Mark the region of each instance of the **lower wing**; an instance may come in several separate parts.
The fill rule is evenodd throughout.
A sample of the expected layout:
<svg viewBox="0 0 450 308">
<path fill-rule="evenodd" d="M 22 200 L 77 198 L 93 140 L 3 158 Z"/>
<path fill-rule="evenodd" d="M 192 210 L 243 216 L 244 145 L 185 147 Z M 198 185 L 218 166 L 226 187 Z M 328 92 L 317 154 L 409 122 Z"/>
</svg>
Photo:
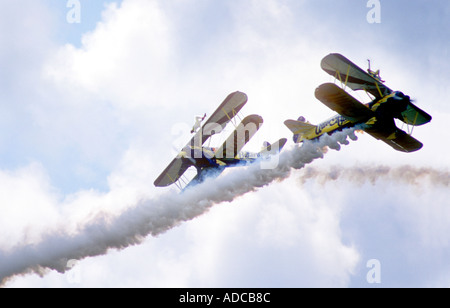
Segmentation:
<svg viewBox="0 0 450 308">
<path fill-rule="evenodd" d="M 180 178 L 188 168 L 192 166 L 192 164 L 189 160 L 182 158 L 176 157 L 168 166 L 155 181 L 154 184 L 157 187 L 165 187 L 170 185 L 174 183 L 180 179 Z"/>
<path fill-rule="evenodd" d="M 370 129 L 365 129 L 365 131 L 375 138 L 384 142 L 396 150 L 407 153 L 414 152 L 421 149 L 424 145 L 422 143 L 408 134 L 402 130 L 396 128 L 389 131 L 385 131 Z"/>
</svg>

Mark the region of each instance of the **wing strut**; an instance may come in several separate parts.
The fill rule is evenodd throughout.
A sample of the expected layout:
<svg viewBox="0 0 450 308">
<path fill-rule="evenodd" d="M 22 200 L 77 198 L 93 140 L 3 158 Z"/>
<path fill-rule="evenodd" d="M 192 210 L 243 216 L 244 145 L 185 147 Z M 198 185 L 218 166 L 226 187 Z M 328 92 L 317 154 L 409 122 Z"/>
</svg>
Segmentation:
<svg viewBox="0 0 450 308">
<path fill-rule="evenodd" d="M 414 129 L 414 128 L 416 125 L 419 113 L 416 113 L 414 120 L 412 124 L 408 124 L 406 121 L 408 135 L 412 136 Z M 405 123 L 404 121 L 402 127 L 402 128 Z"/>
</svg>

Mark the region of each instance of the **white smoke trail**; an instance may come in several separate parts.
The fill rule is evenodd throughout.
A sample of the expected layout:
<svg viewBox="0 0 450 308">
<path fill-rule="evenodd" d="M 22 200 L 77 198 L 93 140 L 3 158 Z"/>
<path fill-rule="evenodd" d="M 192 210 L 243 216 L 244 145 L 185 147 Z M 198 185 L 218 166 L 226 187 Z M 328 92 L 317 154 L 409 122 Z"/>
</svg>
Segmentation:
<svg viewBox="0 0 450 308">
<path fill-rule="evenodd" d="M 374 184 L 379 180 L 383 180 L 391 182 L 402 183 L 410 185 L 422 185 L 425 183 L 429 183 L 434 186 L 446 187 L 450 187 L 450 172 L 427 167 L 418 167 L 406 165 L 395 167 L 391 167 L 383 165 L 365 165 L 352 167 L 334 166 L 328 167 L 327 169 L 314 167 L 308 167 L 304 169 L 302 174 L 299 178 L 300 183 L 303 184 L 309 180 L 313 179 L 320 184 L 325 184 L 332 181 L 343 180 L 358 184 L 363 184 L 367 182 Z"/>
<path fill-rule="evenodd" d="M 16 275 L 30 273 L 36 273 L 43 276 L 47 270 L 55 270 L 62 273 L 68 270 L 68 261 L 81 259 L 105 254 L 111 249 L 121 249 L 141 243 L 146 236 L 157 236 L 178 225 L 205 213 L 214 205 L 224 202 L 231 202 L 237 197 L 267 185 L 276 180 L 281 181 L 289 176 L 292 168 L 299 169 L 324 155 L 323 148 L 328 147 L 339 150 L 341 144 L 348 144 L 347 137 L 356 140 L 353 129 L 348 129 L 330 136 L 327 135 L 314 142 L 306 141 L 301 147 L 296 146 L 281 153 L 276 167 L 271 169 L 262 169 L 259 164 L 253 164 L 247 167 L 239 168 L 227 173 L 216 179 L 207 180 L 203 183 L 179 194 L 168 194 L 161 196 L 155 200 L 143 200 L 132 208 L 115 217 L 102 213 L 80 228 L 76 234 L 63 230 L 42 236 L 42 241 L 36 244 L 20 246 L 8 251 L 0 251 L 0 285 L 4 284 L 8 279 Z"/>
</svg>

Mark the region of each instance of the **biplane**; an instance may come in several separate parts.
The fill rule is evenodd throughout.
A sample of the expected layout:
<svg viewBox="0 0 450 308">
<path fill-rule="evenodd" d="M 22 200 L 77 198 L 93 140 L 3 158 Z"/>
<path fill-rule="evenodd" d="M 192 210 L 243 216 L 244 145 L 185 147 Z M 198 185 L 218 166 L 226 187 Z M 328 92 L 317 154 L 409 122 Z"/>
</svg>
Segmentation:
<svg viewBox="0 0 450 308">
<path fill-rule="evenodd" d="M 246 94 L 241 92 L 235 92 L 230 94 L 201 127 L 199 130 L 192 130 L 195 134 L 191 140 L 183 147 L 181 151 L 155 181 L 154 184 L 157 187 L 166 187 L 175 183 L 182 189 L 201 183 L 208 177 L 217 177 L 228 167 L 242 166 L 252 163 L 261 158 L 268 157 L 281 151 L 288 139 L 283 138 L 272 144 L 265 142 L 263 149 L 258 153 L 254 153 L 241 151 L 259 129 L 263 123 L 262 117 L 254 114 L 246 117 L 237 125 L 235 123 L 237 119 L 241 120 L 238 114 L 248 99 Z M 235 124 L 235 129 L 222 145 L 216 148 L 214 147 L 204 146 L 205 142 L 214 135 L 221 133 L 230 122 Z M 187 182 L 182 178 L 183 174 L 191 167 L 195 167 L 197 174 L 193 179 Z"/>
<path fill-rule="evenodd" d="M 413 152 L 422 148 L 423 144 L 411 136 L 412 130 L 408 133 L 396 127 L 395 118 L 412 127 L 422 125 L 431 121 L 432 117 L 412 103 L 410 97 L 399 91 L 394 91 L 387 87 L 381 79 L 379 71 L 372 71 L 369 64 L 369 70 L 365 71 L 340 54 L 330 54 L 321 60 L 321 68 L 340 82 L 341 86 L 336 85 L 336 83 L 326 83 L 319 86 L 315 92 L 315 97 L 324 104 L 339 114 L 318 125 L 312 125 L 302 117 L 297 120 L 288 120 L 283 123 L 294 133 L 294 142 L 299 143 L 305 140 L 314 140 L 326 133 L 330 134 L 347 128 L 356 126 L 377 139 L 384 142 L 396 150 L 403 152 Z M 362 90 L 369 94 L 371 101 L 365 105 L 346 92 L 346 86 L 354 91 Z"/>
</svg>

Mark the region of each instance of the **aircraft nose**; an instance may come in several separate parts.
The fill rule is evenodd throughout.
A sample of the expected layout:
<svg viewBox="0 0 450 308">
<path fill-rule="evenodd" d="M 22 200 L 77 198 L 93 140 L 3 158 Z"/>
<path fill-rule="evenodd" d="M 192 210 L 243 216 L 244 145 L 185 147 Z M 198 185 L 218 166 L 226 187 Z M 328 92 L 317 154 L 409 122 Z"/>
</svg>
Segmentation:
<svg viewBox="0 0 450 308">
<path fill-rule="evenodd" d="M 406 97 L 407 98 L 409 97 L 405 96 L 403 92 L 397 91 L 396 93 L 395 91 L 393 98 L 397 100 L 402 100 Z"/>
</svg>

